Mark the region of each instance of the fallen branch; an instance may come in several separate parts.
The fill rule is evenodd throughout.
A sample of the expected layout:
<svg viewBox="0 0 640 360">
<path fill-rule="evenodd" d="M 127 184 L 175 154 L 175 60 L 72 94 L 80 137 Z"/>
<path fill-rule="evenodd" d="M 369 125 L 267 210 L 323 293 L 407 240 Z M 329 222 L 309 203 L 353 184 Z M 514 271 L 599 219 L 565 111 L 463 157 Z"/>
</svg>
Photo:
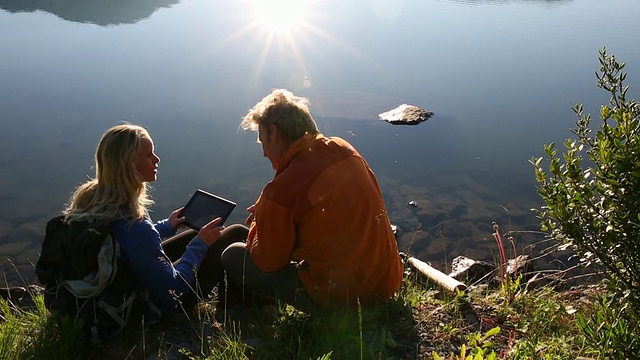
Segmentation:
<svg viewBox="0 0 640 360">
<path fill-rule="evenodd" d="M 409 257 L 407 261 L 411 265 L 416 269 L 433 281 L 438 285 L 452 292 L 457 293 L 458 291 L 463 292 L 467 290 L 467 286 L 459 281 L 447 275 L 432 267 L 426 263 L 418 259 L 413 257 Z"/>
</svg>

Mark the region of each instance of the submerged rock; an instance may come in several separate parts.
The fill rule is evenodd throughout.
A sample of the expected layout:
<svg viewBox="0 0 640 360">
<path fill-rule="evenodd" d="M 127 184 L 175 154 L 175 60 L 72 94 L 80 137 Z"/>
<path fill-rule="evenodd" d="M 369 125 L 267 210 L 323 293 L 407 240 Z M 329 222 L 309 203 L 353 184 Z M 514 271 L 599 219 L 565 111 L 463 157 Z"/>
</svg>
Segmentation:
<svg viewBox="0 0 640 360">
<path fill-rule="evenodd" d="M 379 119 L 395 125 L 416 125 L 427 120 L 435 114 L 418 106 L 403 104 L 393 109 L 379 114 Z"/>
</svg>

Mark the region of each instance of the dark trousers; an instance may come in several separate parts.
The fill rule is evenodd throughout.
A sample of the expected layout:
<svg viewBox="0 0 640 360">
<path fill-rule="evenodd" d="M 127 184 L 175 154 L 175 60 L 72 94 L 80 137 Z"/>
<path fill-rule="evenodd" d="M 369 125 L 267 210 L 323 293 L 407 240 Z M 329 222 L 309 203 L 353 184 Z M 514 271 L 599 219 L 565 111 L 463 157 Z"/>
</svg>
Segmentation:
<svg viewBox="0 0 640 360">
<path fill-rule="evenodd" d="M 271 303 L 280 300 L 302 311 L 308 312 L 315 308 L 315 303 L 306 291 L 298 275 L 297 264 L 293 262 L 281 269 L 274 272 L 265 272 L 259 269 L 252 259 L 246 247 L 246 243 L 234 243 L 227 247 L 222 254 L 222 260 L 230 285 L 241 292 L 245 303 Z"/>
<path fill-rule="evenodd" d="M 216 286 L 218 287 L 218 295 L 223 297 L 225 286 L 219 286 L 224 280 L 224 270 L 221 260 L 221 255 L 226 248 L 235 243 L 245 243 L 248 235 L 248 228 L 240 224 L 235 224 L 225 228 L 222 232 L 220 237 L 214 244 L 210 246 L 205 256 L 197 273 L 194 291 L 184 294 L 181 299 L 183 306 L 188 307 L 195 305 L 199 301 L 206 300 Z M 184 253 L 189 242 L 197 235 L 197 231 L 193 230 L 186 230 L 162 242 L 162 246 L 166 254 L 174 263 L 178 261 Z"/>
</svg>

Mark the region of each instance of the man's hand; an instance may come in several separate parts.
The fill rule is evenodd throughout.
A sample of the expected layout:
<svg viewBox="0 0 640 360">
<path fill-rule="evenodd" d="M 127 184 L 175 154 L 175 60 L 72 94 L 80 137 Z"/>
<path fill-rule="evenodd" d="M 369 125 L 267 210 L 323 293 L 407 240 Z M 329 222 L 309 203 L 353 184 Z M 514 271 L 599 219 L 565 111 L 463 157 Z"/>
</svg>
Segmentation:
<svg viewBox="0 0 640 360">
<path fill-rule="evenodd" d="M 250 225 L 253 221 L 255 217 L 254 212 L 255 214 L 255 204 L 252 205 L 246 209 L 249 213 L 248 217 L 246 218 L 245 223 L 246 225 Z"/>
</svg>

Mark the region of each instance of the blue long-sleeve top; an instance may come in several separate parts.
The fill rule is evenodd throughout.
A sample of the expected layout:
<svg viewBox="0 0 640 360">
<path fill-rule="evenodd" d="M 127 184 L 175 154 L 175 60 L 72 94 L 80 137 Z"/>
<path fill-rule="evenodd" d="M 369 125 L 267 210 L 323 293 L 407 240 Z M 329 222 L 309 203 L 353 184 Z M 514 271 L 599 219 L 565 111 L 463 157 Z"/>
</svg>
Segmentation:
<svg viewBox="0 0 640 360">
<path fill-rule="evenodd" d="M 111 223 L 113 234 L 121 249 L 121 255 L 128 264 L 140 289 L 149 291 L 151 301 L 160 309 L 163 314 L 169 315 L 175 313 L 179 304 L 178 297 L 188 292 L 194 286 L 196 274 L 209 246 L 196 236 L 192 239 L 178 263 L 174 265 L 161 247 L 162 239 L 175 234 L 177 230 L 172 227 L 167 219 L 159 221 L 155 224 L 148 220 L 139 221 L 131 225 L 128 219 L 121 219 Z"/>
</svg>

